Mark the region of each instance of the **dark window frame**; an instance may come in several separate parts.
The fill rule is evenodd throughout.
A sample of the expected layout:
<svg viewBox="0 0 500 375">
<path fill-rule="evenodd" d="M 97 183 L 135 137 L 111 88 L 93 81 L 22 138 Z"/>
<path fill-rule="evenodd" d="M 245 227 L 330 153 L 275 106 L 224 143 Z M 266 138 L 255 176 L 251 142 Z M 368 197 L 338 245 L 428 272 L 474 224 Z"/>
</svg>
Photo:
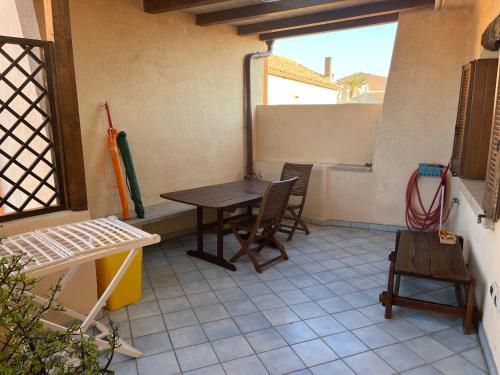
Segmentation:
<svg viewBox="0 0 500 375">
<path fill-rule="evenodd" d="M 70 17 L 70 6 L 68 0 L 47 0 L 44 4 L 44 13 L 37 16 L 45 17 L 44 23 L 39 21 L 39 25 L 45 25 L 45 30 L 40 30 L 40 35 L 45 35 L 50 47 L 51 61 L 53 62 L 51 71 L 52 75 L 54 98 L 53 103 L 57 129 L 59 164 L 58 180 L 61 187 L 64 187 L 64 192 L 61 196 L 61 208 L 51 208 L 42 212 L 38 211 L 29 213 L 9 215 L 0 216 L 0 222 L 61 210 L 83 211 L 88 209 L 83 151 L 74 65 Z"/>
<path fill-rule="evenodd" d="M 35 176 L 34 170 L 48 152 L 52 155 L 51 166 L 48 162 L 44 163 L 50 166 L 55 183 L 52 201 L 46 202 L 47 206 L 34 209 L 25 210 L 25 206 L 44 185 L 49 186 L 44 181 L 46 177 L 36 176 L 39 183 L 34 192 L 22 192 L 29 197 L 24 204 L 18 207 L 19 211 L 0 215 L 0 222 L 4 222 L 32 216 L 41 215 L 67 209 L 67 200 L 64 176 L 64 165 L 62 151 L 62 144 L 57 116 L 57 106 L 54 65 L 54 46 L 52 42 L 34 39 L 0 36 L 0 48 L 7 44 L 20 46 L 25 56 L 34 59 L 33 49 L 40 48 L 40 61 L 36 61 L 45 79 L 43 83 L 36 81 L 36 77 L 22 77 L 27 80 L 14 89 L 13 84 L 4 76 L 4 82 L 14 91 L 5 103 L 12 102 L 17 96 L 22 98 L 29 104 L 29 109 L 24 115 L 16 114 L 14 109 L 3 108 L 18 118 L 17 122 L 27 124 L 26 117 L 38 107 L 39 113 L 46 112 L 38 106 L 46 100 L 47 120 L 43 126 L 33 124 L 33 140 L 43 131 L 35 132 L 35 128 L 48 129 L 46 137 L 50 142 L 47 146 L 50 150 L 38 156 L 39 160 L 31 165 L 22 165 L 15 161 L 11 162 L 24 170 L 22 181 L 11 181 L 19 186 L 28 175 Z M 39 83 L 38 89 L 44 88 L 47 92 L 41 94 L 34 102 L 29 103 L 29 99 L 21 90 L 35 81 Z M 17 69 L 22 74 L 34 74 L 31 70 L 23 73 L 12 60 L 7 70 Z M 10 55 L 6 52 L 2 52 L 2 57 L 9 61 L 8 56 L 18 62 L 24 60 Z M 58 205 L 51 205 L 54 199 L 58 201 Z M 1 202 L 1 206 L 10 204 Z M 21 139 L 16 140 L 21 145 Z M 25 151 L 27 146 L 21 146 Z M 34 155 L 34 151 L 29 151 Z"/>
</svg>

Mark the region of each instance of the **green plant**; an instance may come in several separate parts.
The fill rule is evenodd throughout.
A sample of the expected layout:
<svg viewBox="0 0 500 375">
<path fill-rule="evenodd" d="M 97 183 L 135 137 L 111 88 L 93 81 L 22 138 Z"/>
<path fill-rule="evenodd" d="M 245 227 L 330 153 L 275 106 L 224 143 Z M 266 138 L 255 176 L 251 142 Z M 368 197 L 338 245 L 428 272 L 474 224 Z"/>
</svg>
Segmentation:
<svg viewBox="0 0 500 375">
<path fill-rule="evenodd" d="M 27 374 L 114 374 L 108 369 L 111 362 L 118 338 L 117 329 L 111 325 L 111 331 L 107 338 L 110 347 L 104 355 L 104 364 L 100 364 L 98 347 L 93 337 L 84 335 L 80 328 L 80 323 L 73 323 L 69 328 L 58 331 L 47 329 L 43 322 L 49 311 L 64 311 L 64 307 L 54 299 L 60 288 L 60 282 L 50 290 L 46 304 L 38 304 L 31 292 L 39 280 L 28 276 L 21 271 L 32 261 L 22 254 L 18 254 L 10 257 L 0 258 L 0 374 L 10 375 Z"/>
<path fill-rule="evenodd" d="M 343 80 L 342 84 L 347 87 L 348 91 L 348 100 L 352 100 L 357 94 L 358 90 L 364 85 L 365 85 L 367 81 L 365 75 L 361 73 L 355 73 L 344 80 Z"/>
<path fill-rule="evenodd" d="M 260 171 L 258 172 L 254 172 L 250 175 L 246 175 L 244 178 L 245 180 L 254 181 L 261 181 L 262 179 L 262 175 Z"/>
</svg>

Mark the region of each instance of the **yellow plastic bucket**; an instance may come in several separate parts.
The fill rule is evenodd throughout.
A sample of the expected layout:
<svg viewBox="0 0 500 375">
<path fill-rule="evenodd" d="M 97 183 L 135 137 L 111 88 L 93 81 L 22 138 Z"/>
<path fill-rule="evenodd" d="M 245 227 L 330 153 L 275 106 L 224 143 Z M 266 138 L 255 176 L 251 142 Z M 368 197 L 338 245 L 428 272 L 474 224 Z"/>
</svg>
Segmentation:
<svg viewBox="0 0 500 375">
<path fill-rule="evenodd" d="M 106 305 L 108 310 L 116 310 L 133 303 L 137 302 L 141 299 L 142 281 L 142 248 L 138 252 L 124 275 L 109 298 Z M 97 287 L 99 296 L 101 296 L 105 289 L 110 283 L 129 253 L 129 250 L 121 253 L 97 260 L 96 265 Z"/>
</svg>

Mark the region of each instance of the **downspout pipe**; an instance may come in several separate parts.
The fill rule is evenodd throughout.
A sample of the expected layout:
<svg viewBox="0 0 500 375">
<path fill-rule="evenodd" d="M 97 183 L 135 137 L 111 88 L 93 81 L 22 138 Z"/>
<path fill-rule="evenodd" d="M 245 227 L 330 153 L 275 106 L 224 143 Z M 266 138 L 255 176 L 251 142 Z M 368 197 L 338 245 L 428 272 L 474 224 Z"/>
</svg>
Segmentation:
<svg viewBox="0 0 500 375">
<path fill-rule="evenodd" d="M 255 175 L 253 165 L 253 118 L 251 77 L 251 64 L 252 60 L 266 58 L 272 54 L 274 40 L 266 41 L 268 50 L 265 52 L 256 52 L 248 54 L 244 57 L 244 109 L 245 117 L 246 139 L 246 178 L 251 180 Z"/>
</svg>

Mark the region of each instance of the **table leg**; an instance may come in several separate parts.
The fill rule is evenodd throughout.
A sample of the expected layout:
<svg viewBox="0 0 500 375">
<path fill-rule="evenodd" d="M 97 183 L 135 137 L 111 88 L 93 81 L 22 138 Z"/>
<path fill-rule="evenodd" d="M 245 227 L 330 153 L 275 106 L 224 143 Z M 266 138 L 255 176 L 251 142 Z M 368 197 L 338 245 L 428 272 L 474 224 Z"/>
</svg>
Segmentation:
<svg viewBox="0 0 500 375">
<path fill-rule="evenodd" d="M 218 209 L 217 212 L 217 256 L 220 261 L 224 260 L 223 255 L 223 251 L 224 223 L 224 212 L 222 209 Z"/>
<path fill-rule="evenodd" d="M 188 250 L 186 254 L 201 259 L 233 271 L 237 271 L 235 265 L 223 258 L 223 253 L 224 219 L 224 209 L 217 209 L 217 255 L 215 256 L 204 251 L 203 238 L 203 207 L 197 207 L 197 250 Z"/>
<path fill-rule="evenodd" d="M 198 206 L 197 209 L 197 251 L 201 253 L 203 252 L 203 208 Z"/>
</svg>

